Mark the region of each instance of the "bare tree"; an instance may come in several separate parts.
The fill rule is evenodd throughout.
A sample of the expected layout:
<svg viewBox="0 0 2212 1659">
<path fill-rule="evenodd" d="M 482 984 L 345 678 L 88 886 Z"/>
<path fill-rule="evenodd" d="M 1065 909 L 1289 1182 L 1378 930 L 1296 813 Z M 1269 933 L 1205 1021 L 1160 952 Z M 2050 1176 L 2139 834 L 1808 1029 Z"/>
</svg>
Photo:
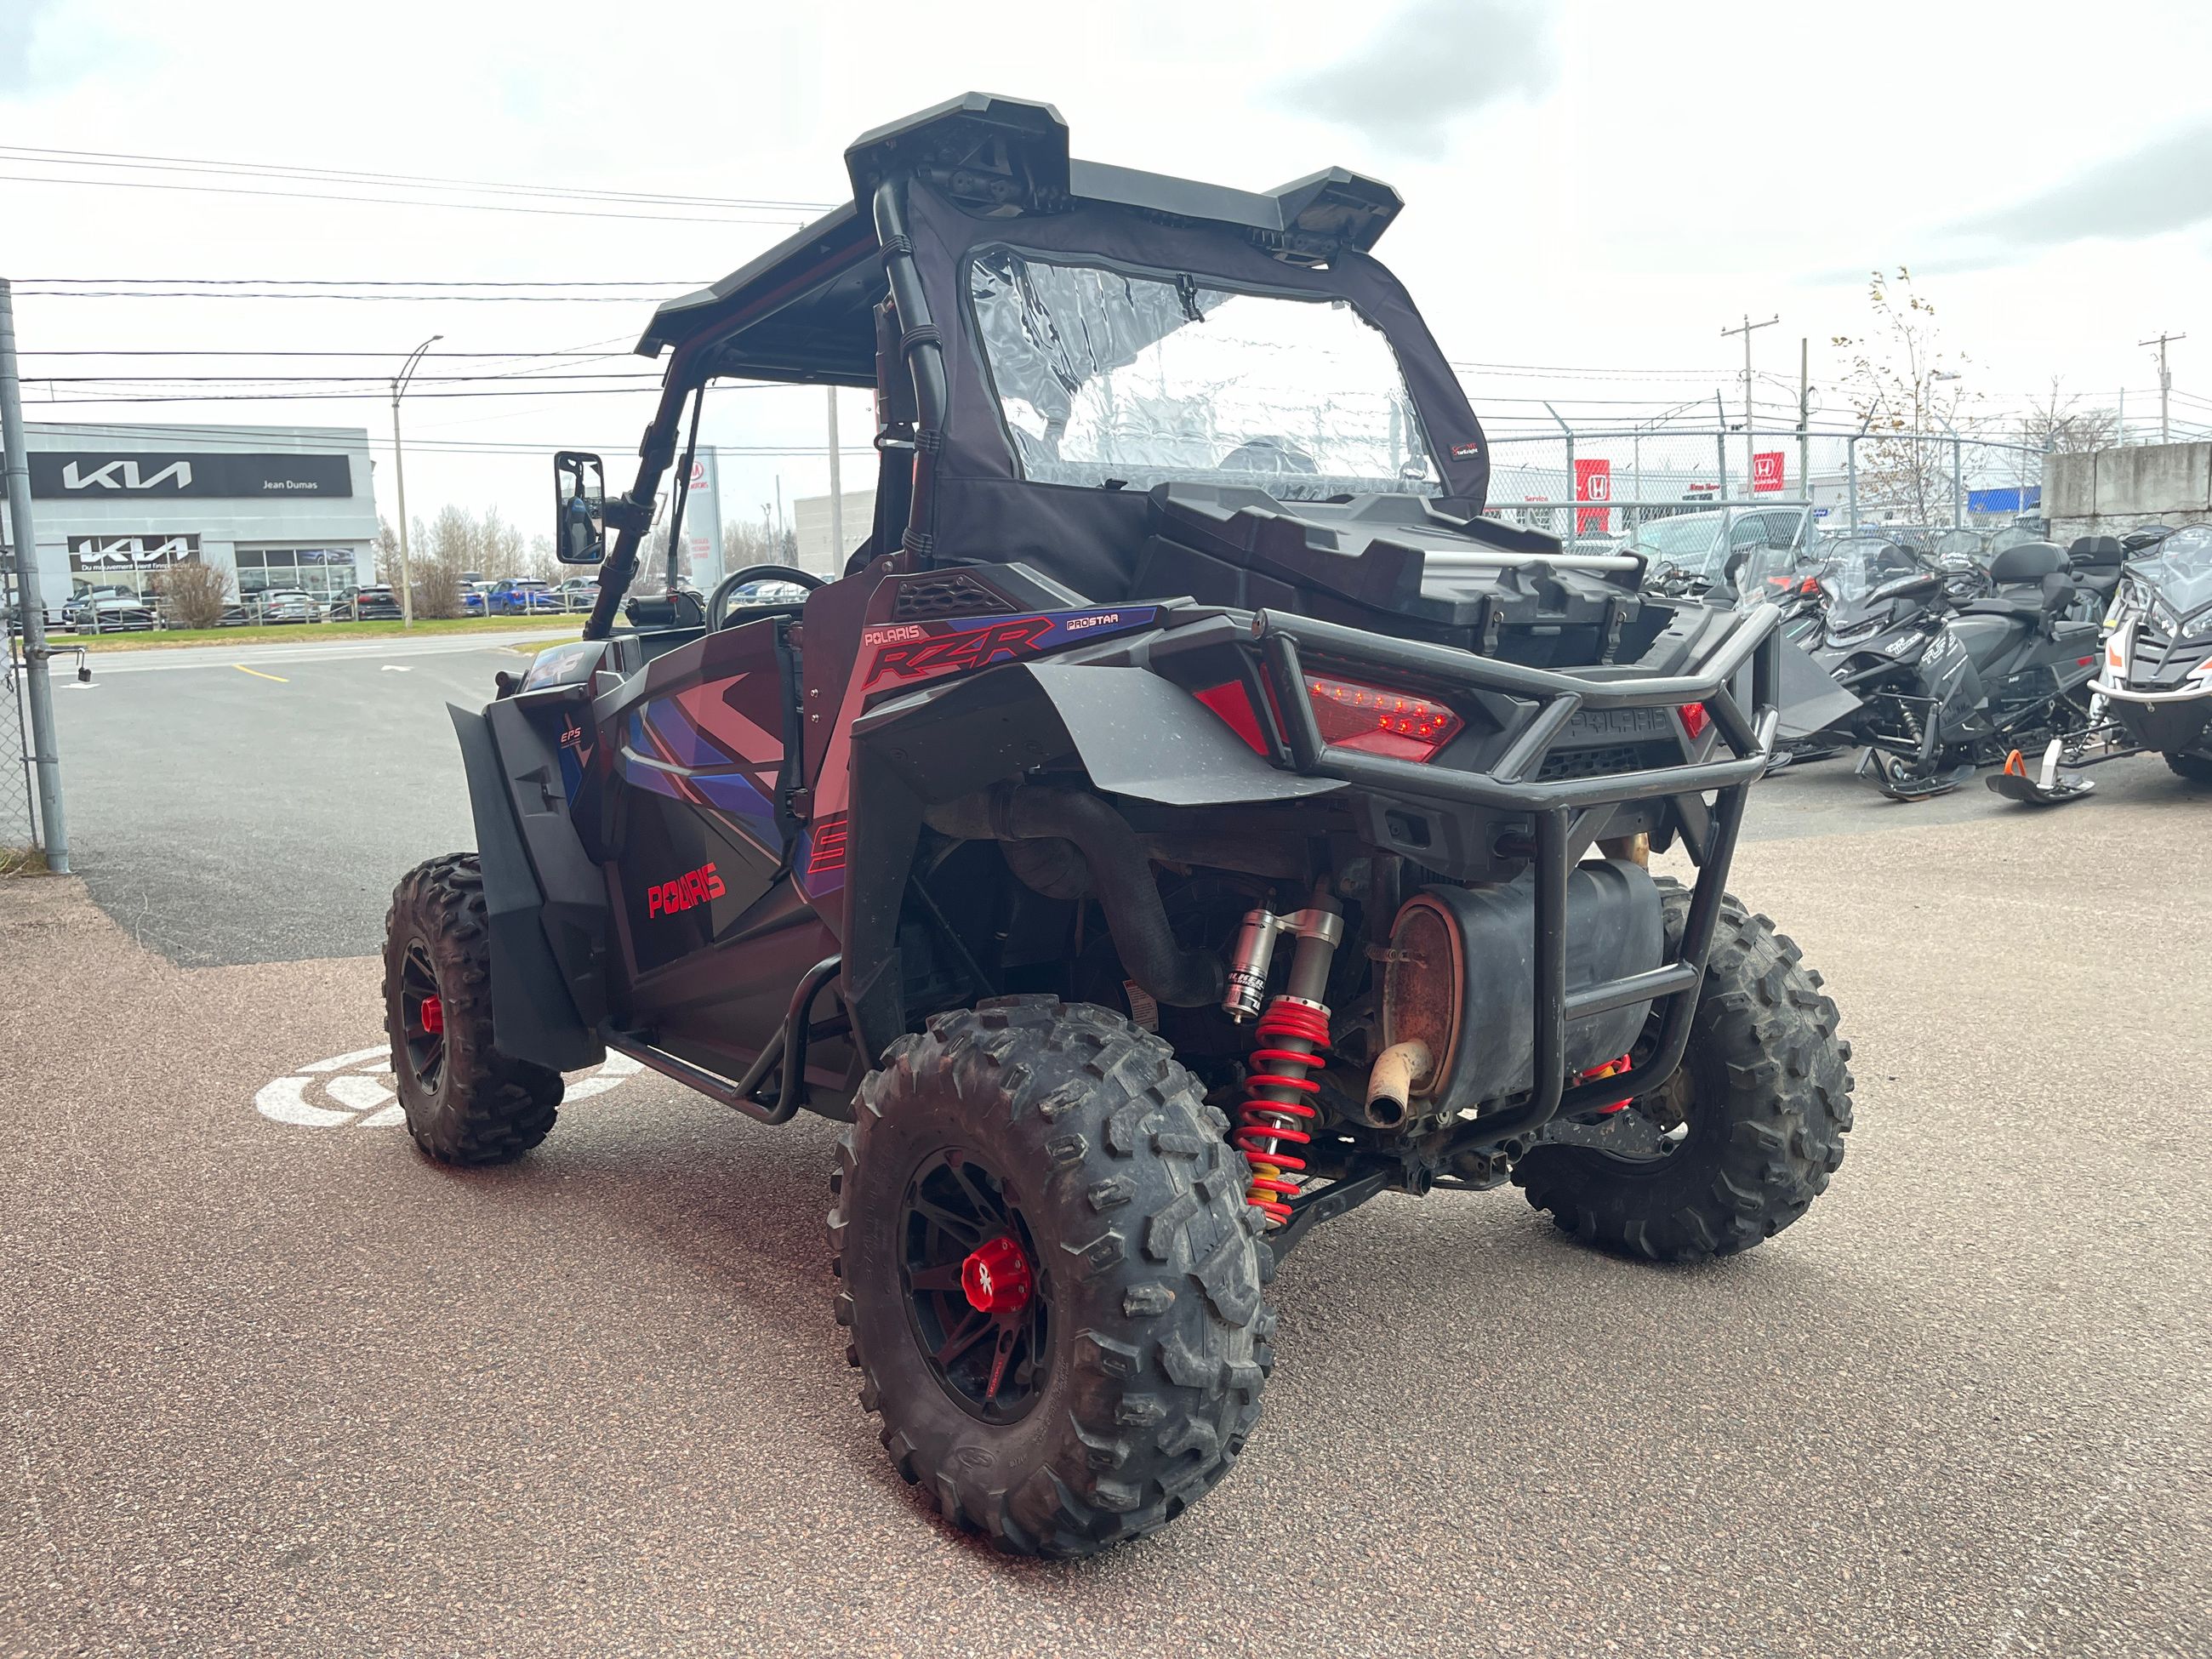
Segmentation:
<svg viewBox="0 0 2212 1659">
<path fill-rule="evenodd" d="M 523 561 L 523 574 L 532 579 L 554 583 L 562 580 L 568 574 L 556 558 L 551 538 L 542 533 L 532 538 Z"/>
<path fill-rule="evenodd" d="M 1954 483 L 1951 440 L 1972 418 L 1978 396 L 1963 389 L 1963 371 L 1971 360 L 1942 346 L 1935 305 L 1918 292 L 1906 267 L 1899 266 L 1893 276 L 1872 272 L 1868 292 L 1873 323 L 1865 337 L 1833 337 L 1834 346 L 1853 353 L 1845 391 L 1868 437 L 1857 447 L 1858 488 L 1869 505 L 1907 511 L 1915 523 L 1927 524 L 1950 514 Z"/>
<path fill-rule="evenodd" d="M 417 550 L 412 561 L 413 609 L 417 618 L 434 619 L 455 617 L 462 614 L 460 593 L 465 574 L 477 568 L 483 542 L 477 522 L 465 509 L 450 504 L 441 510 L 427 537 L 417 537 Z"/>
<path fill-rule="evenodd" d="M 401 580 L 401 562 L 399 540 L 390 522 L 380 515 L 378 534 L 374 546 L 374 581 L 397 590 Z M 416 532 L 419 539 L 419 525 Z"/>
<path fill-rule="evenodd" d="M 2045 453 L 2088 453 L 2115 445 L 2119 438 L 2117 411 L 2107 406 L 2081 407 L 2079 395 L 2062 394 L 2060 380 L 2054 377 L 2047 399 L 2032 400 L 2021 424 L 2023 441 Z"/>
<path fill-rule="evenodd" d="M 520 530 L 504 520 L 495 506 L 487 509 L 477 528 L 477 564 L 474 567 L 489 580 L 525 576 L 526 550 Z"/>
<path fill-rule="evenodd" d="M 194 558 L 172 563 L 154 573 L 150 584 L 168 626 L 182 629 L 210 629 L 219 625 L 228 599 L 228 580 L 225 571 Z"/>
</svg>

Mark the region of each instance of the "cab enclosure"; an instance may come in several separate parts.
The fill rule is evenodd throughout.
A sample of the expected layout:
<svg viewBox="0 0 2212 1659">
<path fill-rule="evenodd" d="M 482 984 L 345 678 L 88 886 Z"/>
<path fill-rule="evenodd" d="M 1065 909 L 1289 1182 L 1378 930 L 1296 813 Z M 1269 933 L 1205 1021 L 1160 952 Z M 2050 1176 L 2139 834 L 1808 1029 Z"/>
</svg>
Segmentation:
<svg viewBox="0 0 2212 1659">
<path fill-rule="evenodd" d="M 1279 1206 L 1286 1231 L 1383 1188 L 1491 1183 L 1553 1128 L 1662 1086 L 1680 1062 L 1745 801 L 1772 744 L 1775 611 L 1647 595 L 1635 554 L 1566 554 L 1554 538 L 1484 517 L 1490 458 L 1481 426 L 1414 303 L 1371 252 L 1401 207 L 1387 185 L 1334 169 L 1259 194 L 1069 158 L 1066 125 L 1049 106 L 971 94 L 862 137 L 846 154 L 853 199 L 714 286 L 662 305 L 638 346 L 666 375 L 629 489 L 597 495 L 594 457 L 563 456 L 563 558 L 606 561 L 584 640 L 545 651 L 481 714 L 459 712 L 489 912 L 497 1047 L 521 1061 L 572 1070 L 617 1048 L 757 1118 L 849 1114 L 860 1079 L 933 1015 L 1025 992 L 1101 1006 L 1159 1034 L 1211 1090 L 1235 1087 L 1252 1043 L 1245 1020 L 1290 963 L 1248 943 L 1254 915 L 1340 935 L 1312 1000 L 1335 1011 L 1302 1193 Z M 679 546 L 702 388 L 719 379 L 867 388 L 876 395 L 876 509 L 830 570 L 732 570 L 702 605 L 677 581 L 617 626 L 668 473 L 667 545 Z M 1664 925 L 1647 851 L 1681 846 L 1702 870 L 1691 902 Z M 1371 1096 L 1378 1055 L 1416 1033 L 1430 1046 L 1427 1072 Z M 769 580 L 798 584 L 803 598 L 732 605 Z"/>
</svg>

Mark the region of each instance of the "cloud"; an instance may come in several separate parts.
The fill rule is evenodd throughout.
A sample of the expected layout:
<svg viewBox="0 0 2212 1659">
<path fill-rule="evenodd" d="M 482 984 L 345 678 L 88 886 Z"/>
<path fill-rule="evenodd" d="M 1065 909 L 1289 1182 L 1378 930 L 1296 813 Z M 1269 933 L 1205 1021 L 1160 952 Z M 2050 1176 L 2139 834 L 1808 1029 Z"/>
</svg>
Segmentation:
<svg viewBox="0 0 2212 1659">
<path fill-rule="evenodd" d="M 1281 89 L 1314 114 L 1349 126 L 1385 150 L 1414 155 L 1443 149 L 1451 122 L 1512 95 L 1532 96 L 1549 88 L 1555 72 L 1547 9 L 1531 0 L 1418 0 L 1387 22 L 1364 43 L 1324 68 L 1296 77 Z"/>
<path fill-rule="evenodd" d="M 0 0 L 0 96 L 30 89 L 35 77 L 32 67 L 32 39 L 40 17 L 54 10 L 58 0 Z"/>
<path fill-rule="evenodd" d="M 2009 251 L 2027 251 L 2092 238 L 2136 240 L 2179 230 L 2212 218 L 2212 121 L 2152 140 L 2130 154 L 2104 161 L 2009 207 L 1966 219 L 1954 227 L 1960 236 L 1993 242 Z"/>
</svg>

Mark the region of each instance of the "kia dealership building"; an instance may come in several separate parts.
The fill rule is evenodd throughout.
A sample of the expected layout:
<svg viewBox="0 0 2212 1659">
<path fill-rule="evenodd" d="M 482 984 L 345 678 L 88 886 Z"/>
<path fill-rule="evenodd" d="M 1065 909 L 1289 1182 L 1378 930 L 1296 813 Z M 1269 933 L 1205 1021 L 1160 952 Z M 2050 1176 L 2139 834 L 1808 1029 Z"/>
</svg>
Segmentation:
<svg viewBox="0 0 2212 1659">
<path fill-rule="evenodd" d="M 72 592 L 109 585 L 144 592 L 163 565 L 196 560 L 223 569 L 240 598 L 279 588 L 322 596 L 372 580 L 378 523 L 367 435 L 364 428 L 31 423 L 25 429 L 42 593 L 51 611 Z"/>
</svg>

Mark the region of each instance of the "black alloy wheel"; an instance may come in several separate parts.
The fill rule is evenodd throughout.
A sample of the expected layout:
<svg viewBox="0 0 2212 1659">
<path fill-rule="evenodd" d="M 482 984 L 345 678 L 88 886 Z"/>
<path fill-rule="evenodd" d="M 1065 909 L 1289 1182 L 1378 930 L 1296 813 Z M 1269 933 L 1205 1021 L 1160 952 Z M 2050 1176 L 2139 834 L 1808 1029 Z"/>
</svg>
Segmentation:
<svg viewBox="0 0 2212 1659">
<path fill-rule="evenodd" d="M 417 938 L 409 942 L 402 966 L 400 993 L 401 1048 L 416 1086 L 426 1094 L 435 1094 L 442 1079 L 446 1058 L 444 1006 L 428 946 Z"/>
<path fill-rule="evenodd" d="M 900 1215 L 901 1279 L 910 1325 L 931 1374 L 957 1405 L 984 1423 L 1004 1425 L 1018 1421 L 1034 1408 L 1043 1392 L 1051 1362 L 1049 1279 L 1040 1269 L 1031 1230 L 1007 1194 L 1005 1180 L 974 1152 L 949 1146 L 927 1158 L 908 1182 Z"/>
</svg>

